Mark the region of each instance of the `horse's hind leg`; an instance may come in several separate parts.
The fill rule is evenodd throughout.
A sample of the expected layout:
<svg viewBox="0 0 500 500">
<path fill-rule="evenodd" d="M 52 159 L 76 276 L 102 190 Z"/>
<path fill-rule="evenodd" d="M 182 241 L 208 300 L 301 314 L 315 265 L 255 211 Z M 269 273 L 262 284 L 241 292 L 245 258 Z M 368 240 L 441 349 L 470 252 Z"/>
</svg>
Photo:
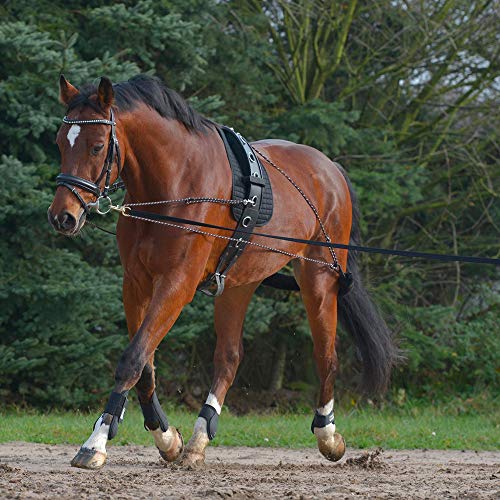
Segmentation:
<svg viewBox="0 0 500 500">
<path fill-rule="evenodd" d="M 320 390 L 318 406 L 316 410 L 311 429 L 317 439 L 320 452 L 329 460 L 334 461 L 340 460 L 345 452 L 345 442 L 342 436 L 336 432 L 333 409 L 334 401 L 333 396 L 334 384 L 337 367 L 337 357 L 335 347 L 335 343 L 337 323 L 337 289 L 336 276 L 331 270 L 319 270 L 317 264 L 301 263 L 295 263 L 294 269 L 299 283 L 304 304 L 306 309 L 314 344 L 314 356 L 320 381 Z"/>
<path fill-rule="evenodd" d="M 238 366 L 243 356 L 242 335 L 245 315 L 252 296 L 259 283 L 251 284 L 228 289 L 219 297 L 215 298 L 215 327 L 217 339 L 214 357 L 214 375 L 210 392 L 195 424 L 193 434 L 185 448 L 181 461 L 182 465 L 196 465 L 204 462 L 205 454 L 205 449 L 210 440 L 214 438 L 221 409 L 227 392 L 234 380 Z"/>
</svg>

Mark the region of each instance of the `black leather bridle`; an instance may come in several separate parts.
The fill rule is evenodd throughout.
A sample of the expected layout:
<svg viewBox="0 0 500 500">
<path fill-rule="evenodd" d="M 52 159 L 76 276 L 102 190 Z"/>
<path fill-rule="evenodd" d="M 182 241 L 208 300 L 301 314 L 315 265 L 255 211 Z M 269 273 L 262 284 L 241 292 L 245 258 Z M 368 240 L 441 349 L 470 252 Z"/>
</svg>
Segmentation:
<svg viewBox="0 0 500 500">
<path fill-rule="evenodd" d="M 95 119 L 85 120 L 71 119 L 65 116 L 62 121 L 67 124 L 71 125 L 99 124 L 110 125 L 111 129 L 105 161 L 101 172 L 96 181 L 94 182 L 84 178 L 70 174 L 60 173 L 56 178 L 56 182 L 57 186 L 63 186 L 70 190 L 79 201 L 86 214 L 90 213 L 91 207 L 95 207 L 99 213 L 107 213 L 100 210 L 100 200 L 105 199 L 111 206 L 111 201 L 108 195 L 121 187 L 121 183 L 117 183 L 110 187 L 110 181 L 113 165 L 116 157 L 118 176 L 119 177 L 121 170 L 121 157 L 118 139 L 116 133 L 116 124 L 112 108 L 110 111 L 110 119 Z M 96 195 L 96 202 L 86 203 L 80 194 L 75 188 L 79 188 Z M 104 187 L 101 191 L 100 183 L 104 177 Z"/>
</svg>

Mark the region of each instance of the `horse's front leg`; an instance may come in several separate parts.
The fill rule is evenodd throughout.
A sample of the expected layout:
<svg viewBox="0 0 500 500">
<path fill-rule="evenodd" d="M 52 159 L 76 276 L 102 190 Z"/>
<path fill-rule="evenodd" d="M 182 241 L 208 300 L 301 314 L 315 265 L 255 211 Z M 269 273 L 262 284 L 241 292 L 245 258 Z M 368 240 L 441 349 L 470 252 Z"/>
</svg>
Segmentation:
<svg viewBox="0 0 500 500">
<path fill-rule="evenodd" d="M 195 424 L 193 435 L 186 446 L 181 459 L 181 464 L 187 466 L 203 464 L 205 456 L 205 448 L 214 437 L 217 430 L 218 420 L 227 391 L 233 382 L 240 362 L 243 356 L 242 331 L 245 315 L 252 296 L 259 283 L 255 283 L 226 290 L 223 294 L 215 299 L 215 326 L 217 338 L 216 347 L 214 355 L 214 376 L 210 392 Z"/>
<path fill-rule="evenodd" d="M 192 300 L 196 285 L 189 286 L 193 279 L 183 280 L 180 276 L 175 281 L 165 278 L 157 280 L 143 319 L 141 325 L 122 355 L 115 373 L 115 386 L 104 411 L 95 424 L 93 432 L 72 461 L 71 465 L 82 468 L 95 469 L 102 467 L 106 459 L 106 442 L 116 436 L 119 422 L 123 419 L 129 390 L 139 382 L 138 390 L 147 428 L 152 432 L 158 448 L 166 459 L 175 459 L 182 449 L 182 439 L 175 428 L 169 427 L 154 391 L 154 372 L 152 364 L 154 352 L 160 342 L 173 325 L 185 304 Z"/>
<path fill-rule="evenodd" d="M 157 397 L 155 389 L 155 380 L 153 358 L 144 367 L 141 377 L 136 385 L 136 389 L 144 418 L 144 428 L 151 433 L 161 457 L 168 462 L 173 462 L 178 458 L 183 448 L 183 439 L 181 433 L 174 427 L 170 425 Z"/>
</svg>

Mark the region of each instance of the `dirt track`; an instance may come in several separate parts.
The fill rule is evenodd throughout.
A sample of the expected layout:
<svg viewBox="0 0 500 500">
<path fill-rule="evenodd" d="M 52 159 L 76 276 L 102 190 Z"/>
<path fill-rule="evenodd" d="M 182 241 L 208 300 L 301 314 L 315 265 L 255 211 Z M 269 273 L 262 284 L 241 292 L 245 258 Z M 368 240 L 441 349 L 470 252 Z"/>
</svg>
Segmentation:
<svg viewBox="0 0 500 500">
<path fill-rule="evenodd" d="M 207 463 L 201 470 L 187 470 L 164 464 L 158 459 L 155 448 L 134 446 L 108 448 L 108 463 L 102 471 L 92 472 L 71 468 L 68 463 L 78 448 L 71 446 L 54 446 L 24 443 L 0 444 L 0 498 L 39 498 L 43 497 L 86 498 L 187 498 L 198 497 L 267 498 L 271 497 L 302 498 L 345 498 L 359 495 L 382 498 L 391 497 L 422 498 L 500 498 L 500 453 L 492 452 L 418 450 L 406 451 L 386 451 L 377 456 L 372 454 L 369 459 L 360 450 L 347 450 L 346 459 L 337 464 L 327 462 L 314 449 L 298 450 L 259 448 L 208 448 Z"/>
</svg>

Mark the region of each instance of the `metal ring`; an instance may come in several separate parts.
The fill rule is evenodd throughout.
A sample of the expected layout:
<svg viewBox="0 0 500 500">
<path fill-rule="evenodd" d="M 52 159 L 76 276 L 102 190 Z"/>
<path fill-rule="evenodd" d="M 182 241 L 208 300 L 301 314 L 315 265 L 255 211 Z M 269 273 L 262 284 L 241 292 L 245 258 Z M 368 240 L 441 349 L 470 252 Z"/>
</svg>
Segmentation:
<svg viewBox="0 0 500 500">
<path fill-rule="evenodd" d="M 252 219 L 250 216 L 246 216 L 243 220 L 242 222 L 242 226 L 247 228 L 250 223 Z"/>
<path fill-rule="evenodd" d="M 255 206 L 257 202 L 257 196 L 253 196 L 250 201 L 253 207 L 254 206 Z"/>
<path fill-rule="evenodd" d="M 101 215 L 105 215 L 110 212 L 112 205 L 112 201 L 109 196 L 103 196 L 105 197 L 100 197 L 97 199 L 95 204 L 96 208 L 96 212 Z M 103 211 L 100 206 L 101 200 L 106 200 L 108 204 L 108 205 Z"/>
<path fill-rule="evenodd" d="M 248 156 L 249 160 L 253 163 L 256 161 L 255 156 L 254 157 L 253 153 L 249 153 Z"/>
<path fill-rule="evenodd" d="M 253 176 L 257 178 L 261 178 L 260 177 L 259 173 L 255 172 L 253 172 L 252 175 Z"/>
</svg>

